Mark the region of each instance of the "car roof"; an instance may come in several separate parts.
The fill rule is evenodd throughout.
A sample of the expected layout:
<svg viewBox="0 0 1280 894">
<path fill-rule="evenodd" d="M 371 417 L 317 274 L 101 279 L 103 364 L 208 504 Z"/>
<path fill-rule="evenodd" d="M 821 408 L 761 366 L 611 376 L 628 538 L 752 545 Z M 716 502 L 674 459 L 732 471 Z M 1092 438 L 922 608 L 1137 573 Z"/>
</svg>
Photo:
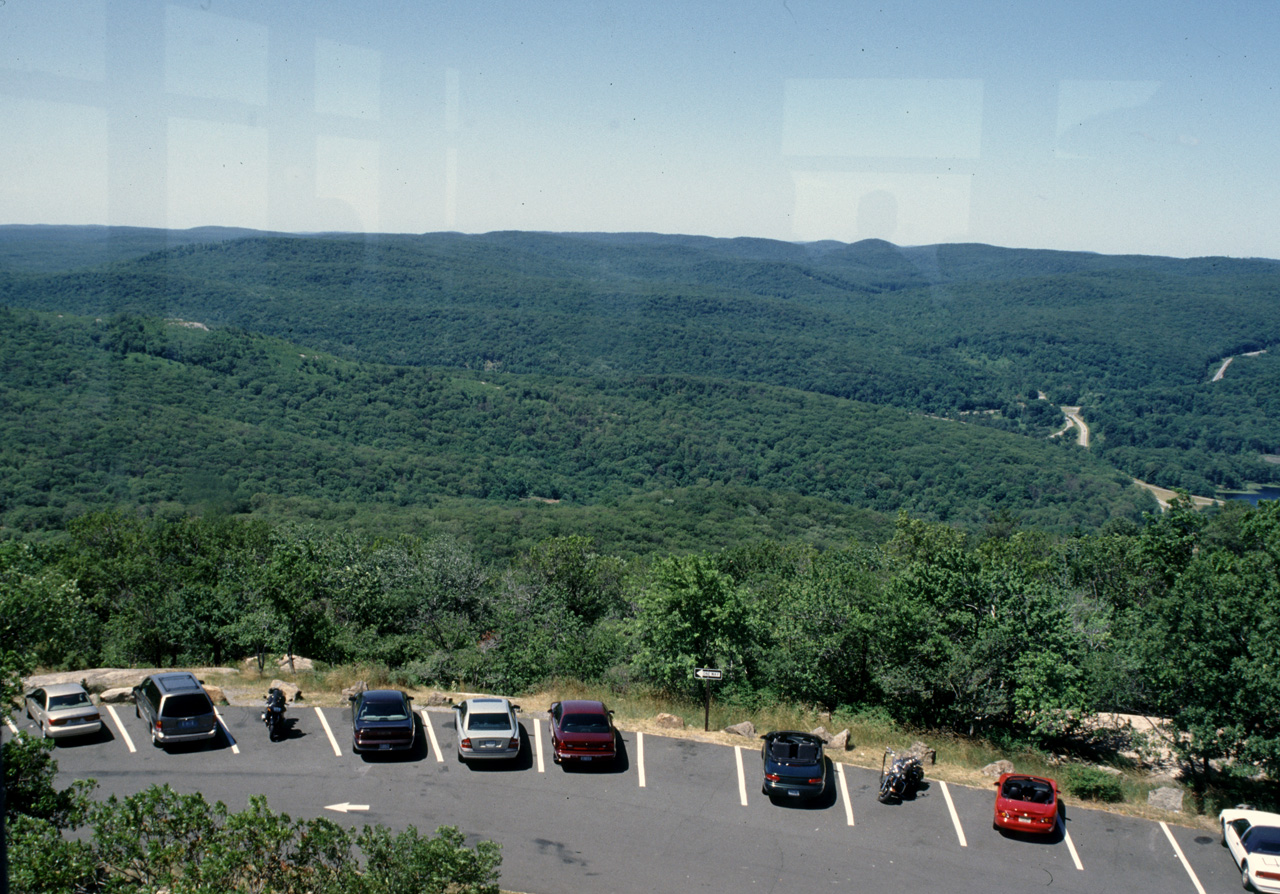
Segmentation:
<svg viewBox="0 0 1280 894">
<path fill-rule="evenodd" d="M 48 696 L 81 693 L 87 692 L 80 683 L 59 683 L 36 688 L 43 688 Z"/>
<path fill-rule="evenodd" d="M 384 701 L 400 701 L 405 698 L 405 694 L 401 690 L 385 689 L 369 689 L 360 694 L 365 700 Z"/>
<path fill-rule="evenodd" d="M 601 714 L 607 713 L 607 710 L 602 702 L 594 700 L 565 700 L 560 703 L 562 710 L 567 713 L 577 713 L 588 714 L 592 713 Z"/>
<path fill-rule="evenodd" d="M 1242 818 L 1247 819 L 1251 825 L 1260 825 L 1280 827 L 1280 814 L 1246 808 L 1233 808 L 1220 811 L 1220 818 L 1223 822 L 1230 823 Z"/>
<path fill-rule="evenodd" d="M 472 697 L 463 701 L 470 708 L 498 708 L 509 709 L 510 704 L 508 699 L 499 697 Z"/>
<path fill-rule="evenodd" d="M 165 672 L 153 675 L 152 680 L 158 687 L 167 692 L 192 691 L 203 688 L 194 675 L 189 672 Z"/>
</svg>

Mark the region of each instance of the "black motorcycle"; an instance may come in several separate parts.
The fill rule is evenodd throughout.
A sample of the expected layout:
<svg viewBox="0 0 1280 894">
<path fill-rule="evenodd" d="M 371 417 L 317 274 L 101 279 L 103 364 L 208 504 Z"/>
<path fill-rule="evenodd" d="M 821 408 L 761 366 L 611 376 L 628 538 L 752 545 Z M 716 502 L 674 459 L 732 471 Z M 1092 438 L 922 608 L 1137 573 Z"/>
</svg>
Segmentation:
<svg viewBox="0 0 1280 894">
<path fill-rule="evenodd" d="M 268 730 L 270 740 L 274 741 L 284 736 L 285 732 L 284 716 L 286 708 L 286 699 L 284 693 L 278 688 L 272 687 L 267 694 L 265 707 L 261 717 Z"/>
<path fill-rule="evenodd" d="M 923 780 L 923 768 L 919 757 L 910 754 L 898 755 L 887 747 L 882 762 L 882 773 L 878 800 L 884 804 L 894 800 L 900 801 L 919 786 Z"/>
</svg>

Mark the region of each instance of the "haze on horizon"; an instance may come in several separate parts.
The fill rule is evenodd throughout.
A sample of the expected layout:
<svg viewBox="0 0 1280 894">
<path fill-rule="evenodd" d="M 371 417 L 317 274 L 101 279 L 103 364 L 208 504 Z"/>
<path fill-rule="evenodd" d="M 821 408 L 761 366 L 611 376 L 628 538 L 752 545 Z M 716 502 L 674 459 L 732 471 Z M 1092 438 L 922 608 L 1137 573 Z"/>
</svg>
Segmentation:
<svg viewBox="0 0 1280 894">
<path fill-rule="evenodd" d="M 230 226 L 287 231 L 645 231 L 794 241 L 884 239 L 900 245 L 974 241 L 1016 247 L 1179 256 L 1280 257 L 1280 179 L 1274 176 L 1274 147 L 1280 144 L 1280 96 L 1270 47 L 1280 30 L 1280 4 L 1267 0 L 1220 3 L 947 4 L 939 1 L 873 5 L 785 0 L 701 4 L 568 2 L 549 7 L 507 0 L 479 4 L 100 0 L 70 3 L 11 0 L 0 7 L 0 152 L 0 223 L 99 224 L 176 228 Z"/>
</svg>

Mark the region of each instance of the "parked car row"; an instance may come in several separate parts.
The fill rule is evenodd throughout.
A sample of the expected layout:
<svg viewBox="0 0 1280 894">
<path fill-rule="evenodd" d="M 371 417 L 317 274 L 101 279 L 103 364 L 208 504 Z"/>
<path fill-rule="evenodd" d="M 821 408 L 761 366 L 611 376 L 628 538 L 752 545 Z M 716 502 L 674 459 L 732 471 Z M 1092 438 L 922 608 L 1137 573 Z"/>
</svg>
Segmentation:
<svg viewBox="0 0 1280 894">
<path fill-rule="evenodd" d="M 215 707 L 198 679 L 188 671 L 151 674 L 133 689 L 136 716 L 145 719 L 154 746 L 211 739 L 218 733 Z M 823 740 L 812 733 L 784 729 L 762 735 L 762 792 L 772 800 L 817 798 L 825 793 L 829 780 Z M 1229 809 L 1220 813 L 1221 840 L 1239 867 L 1244 889 L 1280 894 L 1280 814 L 1246 809 Z M 458 761 L 515 760 L 521 753 L 519 706 L 502 697 L 470 697 L 454 707 Z M 548 710 L 554 763 L 613 761 L 617 755 L 617 737 L 612 713 L 603 702 L 591 700 L 555 701 Z M 410 695 L 398 690 L 367 690 L 351 697 L 352 748 L 356 753 L 412 750 L 417 736 Z M 1057 783 L 1049 778 L 1007 772 L 998 778 L 992 828 L 1008 832 L 1050 834 L 1057 829 L 1061 807 Z M 25 712 L 46 739 L 96 734 L 103 728 L 100 714 L 82 685 L 72 683 L 41 686 L 24 694 Z"/>
</svg>

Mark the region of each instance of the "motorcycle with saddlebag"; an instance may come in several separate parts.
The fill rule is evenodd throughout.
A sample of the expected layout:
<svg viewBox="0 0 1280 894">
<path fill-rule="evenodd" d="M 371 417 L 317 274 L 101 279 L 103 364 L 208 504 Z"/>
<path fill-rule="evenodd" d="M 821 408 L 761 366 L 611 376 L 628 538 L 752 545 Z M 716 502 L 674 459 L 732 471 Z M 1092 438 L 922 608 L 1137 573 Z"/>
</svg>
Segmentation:
<svg viewBox="0 0 1280 894">
<path fill-rule="evenodd" d="M 270 740 L 275 741 L 286 734 L 284 716 L 286 708 L 286 697 L 281 689 L 272 686 L 265 698 L 266 702 L 261 717 L 268 730 Z"/>
<path fill-rule="evenodd" d="M 882 761 L 882 772 L 878 800 L 882 803 L 887 803 L 893 800 L 901 801 L 909 794 L 917 789 L 923 780 L 923 769 L 920 758 L 914 754 L 897 754 L 891 748 L 886 748 Z"/>
</svg>

